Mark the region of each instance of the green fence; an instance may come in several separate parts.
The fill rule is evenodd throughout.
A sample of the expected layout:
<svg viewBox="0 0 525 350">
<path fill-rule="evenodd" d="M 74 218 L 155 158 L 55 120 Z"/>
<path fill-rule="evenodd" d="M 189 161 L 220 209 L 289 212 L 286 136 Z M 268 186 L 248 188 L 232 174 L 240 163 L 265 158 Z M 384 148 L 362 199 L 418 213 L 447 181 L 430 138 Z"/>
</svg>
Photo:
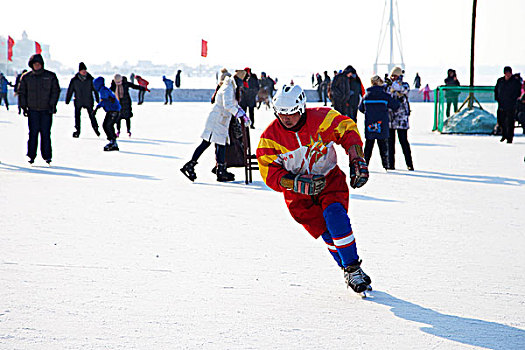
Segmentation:
<svg viewBox="0 0 525 350">
<path fill-rule="evenodd" d="M 497 108 L 496 102 L 494 98 L 494 86 L 476 86 L 472 87 L 466 86 L 439 86 L 434 92 L 434 122 L 433 131 L 437 131 L 442 132 L 444 121 L 448 118 L 447 109 L 450 115 L 455 114 L 454 105 L 457 105 L 458 110 L 464 108 L 468 108 L 469 101 L 467 101 L 471 93 L 473 98 L 472 102 L 474 106 L 479 107 L 495 115 Z"/>
</svg>

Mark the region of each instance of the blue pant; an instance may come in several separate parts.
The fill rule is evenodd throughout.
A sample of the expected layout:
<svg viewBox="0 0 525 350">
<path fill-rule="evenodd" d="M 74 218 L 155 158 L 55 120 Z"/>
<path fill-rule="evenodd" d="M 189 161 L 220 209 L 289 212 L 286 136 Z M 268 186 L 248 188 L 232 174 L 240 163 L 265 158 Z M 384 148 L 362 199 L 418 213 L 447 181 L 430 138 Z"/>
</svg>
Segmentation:
<svg viewBox="0 0 525 350">
<path fill-rule="evenodd" d="M 342 204 L 338 203 L 333 203 L 326 208 L 323 213 L 328 231 L 321 236 L 326 243 L 331 254 L 337 263 L 341 268 L 353 265 L 359 261 L 359 257 L 357 251 L 352 229 L 348 215 Z"/>
<path fill-rule="evenodd" d="M 29 110 L 28 117 L 29 134 L 27 155 L 32 161 L 36 158 L 38 143 L 38 139 L 40 134 L 40 145 L 42 158 L 47 161 L 52 159 L 52 151 L 50 133 L 51 135 L 52 115 L 49 111 L 41 111 Z"/>
</svg>

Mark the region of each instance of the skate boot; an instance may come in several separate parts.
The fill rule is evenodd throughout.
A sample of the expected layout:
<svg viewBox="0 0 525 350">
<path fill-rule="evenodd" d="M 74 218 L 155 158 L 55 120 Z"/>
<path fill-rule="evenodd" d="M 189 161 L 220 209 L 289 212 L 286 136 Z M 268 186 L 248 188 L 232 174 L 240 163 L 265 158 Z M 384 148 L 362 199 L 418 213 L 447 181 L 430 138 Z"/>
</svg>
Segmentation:
<svg viewBox="0 0 525 350">
<path fill-rule="evenodd" d="M 104 147 L 104 151 L 119 151 L 119 148 L 117 142 L 114 140 L 113 140 Z"/>
<path fill-rule="evenodd" d="M 119 138 L 120 134 L 120 131 L 117 131 L 116 133 L 116 137 Z"/>
<path fill-rule="evenodd" d="M 132 133 L 130 131 L 126 132 L 128 133 L 128 137 L 131 137 Z"/>
<path fill-rule="evenodd" d="M 371 280 L 369 276 L 364 273 L 360 266 L 361 262 L 359 260 L 356 264 L 348 266 L 344 268 L 344 276 L 347 286 L 352 288 L 356 293 L 361 293 L 366 291 L 370 289 L 369 285 L 371 284 Z"/>
<path fill-rule="evenodd" d="M 196 164 L 197 166 L 197 162 L 192 160 L 191 160 L 185 164 L 180 170 L 187 178 L 193 182 L 197 177 L 194 168 Z"/>
<path fill-rule="evenodd" d="M 226 168 L 225 164 L 218 164 L 217 167 L 217 181 L 220 182 L 226 182 L 233 181 L 236 179 L 235 178 L 234 174 L 231 173 L 226 170 Z"/>
<path fill-rule="evenodd" d="M 80 133 L 77 131 L 76 131 L 72 134 L 73 138 L 79 138 Z"/>
</svg>

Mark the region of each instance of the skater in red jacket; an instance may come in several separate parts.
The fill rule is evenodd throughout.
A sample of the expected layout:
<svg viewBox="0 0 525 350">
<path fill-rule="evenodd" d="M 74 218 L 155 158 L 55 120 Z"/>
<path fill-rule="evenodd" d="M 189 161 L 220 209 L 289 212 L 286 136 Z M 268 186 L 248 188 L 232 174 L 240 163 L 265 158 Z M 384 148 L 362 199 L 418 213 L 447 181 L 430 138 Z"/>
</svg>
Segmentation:
<svg viewBox="0 0 525 350">
<path fill-rule="evenodd" d="M 139 90 L 138 97 L 138 105 L 141 105 L 144 101 L 144 96 L 146 91 L 150 92 L 150 90 L 148 88 L 149 82 L 138 75 L 136 75 L 135 78 L 136 79 L 139 86 L 143 87 L 143 89 Z"/>
<path fill-rule="evenodd" d="M 361 138 L 354 120 L 328 107 L 306 108 L 306 96 L 301 86 L 285 86 L 276 95 L 273 100 L 273 107 L 277 118 L 272 122 L 262 134 L 256 153 L 262 178 L 269 187 L 284 194 L 284 198 L 291 215 L 299 223 L 315 238 L 322 237 L 336 262 L 344 271 L 345 282 L 356 292 L 360 293 L 370 289 L 371 279 L 361 269 L 353 232 L 347 212 L 349 203 L 349 191 L 346 181 L 346 176 L 337 165 L 336 145 L 342 146 L 349 156 L 350 174 L 350 184 L 352 188 L 359 188 L 367 182 L 369 174 L 366 162 L 363 155 Z"/>
</svg>

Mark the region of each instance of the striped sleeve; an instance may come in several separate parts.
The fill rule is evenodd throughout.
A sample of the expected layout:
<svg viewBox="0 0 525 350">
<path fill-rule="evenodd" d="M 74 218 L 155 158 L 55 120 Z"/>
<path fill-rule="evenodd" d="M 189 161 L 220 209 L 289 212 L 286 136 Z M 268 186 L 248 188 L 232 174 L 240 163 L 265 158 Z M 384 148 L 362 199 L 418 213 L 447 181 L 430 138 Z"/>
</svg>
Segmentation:
<svg viewBox="0 0 525 350">
<path fill-rule="evenodd" d="M 286 189 L 280 185 L 280 181 L 283 176 L 288 173 L 278 161 L 278 156 L 289 151 L 286 148 L 275 141 L 267 137 L 263 134 L 260 140 L 256 153 L 257 158 L 261 175 L 266 185 L 276 191 L 282 192 Z"/>
<path fill-rule="evenodd" d="M 334 138 L 336 143 L 341 145 L 347 151 L 351 146 L 356 145 L 362 146 L 363 144 L 358 129 L 357 125 L 351 118 L 342 115 L 335 110 L 331 110 L 326 116 L 323 122 L 320 127 L 320 132 L 327 130 L 332 130 Z"/>
</svg>

